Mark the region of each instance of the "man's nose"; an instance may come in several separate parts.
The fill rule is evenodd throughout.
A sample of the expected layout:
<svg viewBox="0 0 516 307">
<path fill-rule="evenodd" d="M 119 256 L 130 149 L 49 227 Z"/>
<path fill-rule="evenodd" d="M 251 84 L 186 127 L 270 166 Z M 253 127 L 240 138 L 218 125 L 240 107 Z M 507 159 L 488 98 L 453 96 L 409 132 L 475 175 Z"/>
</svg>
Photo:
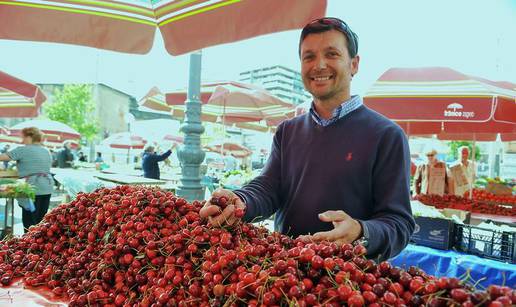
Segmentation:
<svg viewBox="0 0 516 307">
<path fill-rule="evenodd" d="M 326 61 L 324 57 L 318 57 L 316 61 L 316 67 L 320 69 L 323 69 L 327 67 L 327 65 Z"/>
</svg>

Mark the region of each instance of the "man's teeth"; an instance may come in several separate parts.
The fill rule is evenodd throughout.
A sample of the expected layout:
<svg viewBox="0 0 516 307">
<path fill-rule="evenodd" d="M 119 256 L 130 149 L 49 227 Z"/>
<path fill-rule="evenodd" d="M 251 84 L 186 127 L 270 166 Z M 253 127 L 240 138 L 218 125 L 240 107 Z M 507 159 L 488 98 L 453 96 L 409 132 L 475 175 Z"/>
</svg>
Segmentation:
<svg viewBox="0 0 516 307">
<path fill-rule="evenodd" d="M 325 76 L 327 77 L 314 77 L 313 80 L 318 81 L 325 81 L 330 79 L 330 76 Z"/>
</svg>

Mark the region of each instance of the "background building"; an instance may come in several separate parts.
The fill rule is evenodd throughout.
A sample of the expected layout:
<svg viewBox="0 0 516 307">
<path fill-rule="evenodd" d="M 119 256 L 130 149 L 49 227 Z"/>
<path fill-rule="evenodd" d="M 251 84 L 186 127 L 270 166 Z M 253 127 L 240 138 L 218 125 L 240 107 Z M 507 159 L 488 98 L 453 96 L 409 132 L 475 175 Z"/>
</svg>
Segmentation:
<svg viewBox="0 0 516 307">
<path fill-rule="evenodd" d="M 240 81 L 247 83 L 259 85 L 266 89 L 274 95 L 283 100 L 297 105 L 311 99 L 311 95 L 304 90 L 301 74 L 297 71 L 278 65 L 274 66 L 257 69 L 240 73 Z"/>
</svg>

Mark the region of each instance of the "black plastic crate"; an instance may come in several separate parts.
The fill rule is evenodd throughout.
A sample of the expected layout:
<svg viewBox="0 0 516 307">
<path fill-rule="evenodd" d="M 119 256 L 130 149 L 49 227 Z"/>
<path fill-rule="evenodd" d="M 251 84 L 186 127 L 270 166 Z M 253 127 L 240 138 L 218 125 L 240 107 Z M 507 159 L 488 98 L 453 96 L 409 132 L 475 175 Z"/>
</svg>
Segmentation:
<svg viewBox="0 0 516 307">
<path fill-rule="evenodd" d="M 488 258 L 511 263 L 516 263 L 516 232 L 497 231 L 492 229 L 482 228 L 465 224 L 455 224 L 455 238 L 454 249 L 467 253 L 476 255 L 481 257 Z"/>
</svg>

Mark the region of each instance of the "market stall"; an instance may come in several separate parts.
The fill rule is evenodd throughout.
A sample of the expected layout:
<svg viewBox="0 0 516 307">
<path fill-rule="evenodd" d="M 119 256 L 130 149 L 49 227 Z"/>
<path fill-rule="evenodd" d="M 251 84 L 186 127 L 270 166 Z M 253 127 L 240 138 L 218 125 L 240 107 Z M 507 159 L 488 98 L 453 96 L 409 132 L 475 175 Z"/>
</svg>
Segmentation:
<svg viewBox="0 0 516 307">
<path fill-rule="evenodd" d="M 68 204 L 61 205 L 45 216 L 44 223 L 35 226 L 23 237 L 0 242 L 0 269 L 3 273 L 0 280 L 6 289 L 20 292 L 20 282 L 26 287 L 22 291 L 41 291 L 52 301 L 65 302 L 71 305 L 113 304 L 120 307 L 127 303 L 179 305 L 188 302 L 201 306 L 221 306 L 225 304 L 253 305 L 259 302 L 281 306 L 326 304 L 356 306 L 368 304 L 444 306 L 450 304 L 483 304 L 493 306 L 509 306 L 516 303 L 511 272 L 507 286 L 491 285 L 484 290 L 475 287 L 469 279 L 432 276 L 415 266 L 403 269 L 387 261 L 376 263 L 363 257 L 366 250 L 363 246 L 347 244 L 339 247 L 331 243 L 307 243 L 245 223 L 240 223 L 224 229 L 210 226 L 199 218 L 200 202 L 189 203 L 171 193 L 154 188 L 119 186 L 112 189 L 99 189 L 92 193 L 82 194 Z M 212 204 L 225 208 L 229 200 L 222 198 L 212 199 Z M 159 231 L 152 230 L 159 225 Z M 242 216 L 244 211 L 235 213 Z"/>
</svg>

